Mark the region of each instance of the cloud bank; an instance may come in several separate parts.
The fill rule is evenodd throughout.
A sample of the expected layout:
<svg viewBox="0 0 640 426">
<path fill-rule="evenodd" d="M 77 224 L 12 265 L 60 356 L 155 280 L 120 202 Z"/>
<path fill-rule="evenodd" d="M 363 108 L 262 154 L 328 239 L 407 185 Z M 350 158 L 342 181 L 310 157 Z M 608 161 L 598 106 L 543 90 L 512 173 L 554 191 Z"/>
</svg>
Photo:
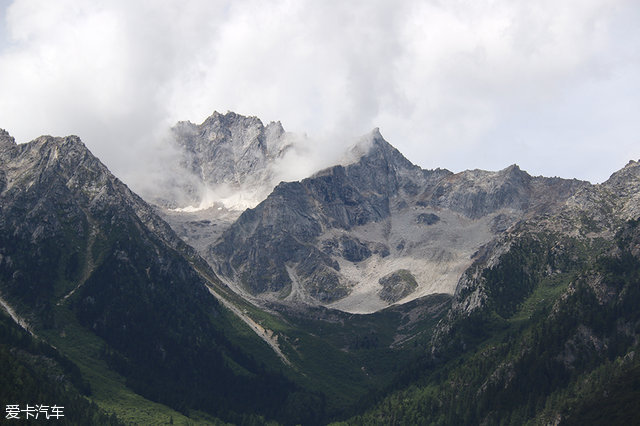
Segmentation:
<svg viewBox="0 0 640 426">
<path fill-rule="evenodd" d="M 305 132 L 328 147 L 326 153 L 375 127 L 412 161 L 426 168 L 442 167 L 457 171 L 469 168 L 500 169 L 514 162 L 531 173 L 601 181 L 632 158 L 640 158 L 640 26 L 640 5 L 635 0 L 511 1 L 313 1 L 309 0 L 147 1 L 17 0 L 0 2 L 0 125 L 23 143 L 42 134 L 77 134 L 113 171 L 135 189 L 162 179 L 163 169 L 147 159 L 173 160 L 174 154 L 165 142 L 167 128 L 179 120 L 201 121 L 215 110 L 258 116 L 264 121 L 280 120 L 288 131 Z"/>
</svg>

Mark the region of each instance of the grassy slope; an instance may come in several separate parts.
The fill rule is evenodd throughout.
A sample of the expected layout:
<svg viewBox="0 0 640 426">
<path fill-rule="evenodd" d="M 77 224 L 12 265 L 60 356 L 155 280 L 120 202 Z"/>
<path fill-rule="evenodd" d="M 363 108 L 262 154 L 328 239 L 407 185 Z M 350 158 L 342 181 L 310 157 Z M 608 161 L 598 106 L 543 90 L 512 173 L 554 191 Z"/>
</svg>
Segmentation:
<svg viewBox="0 0 640 426">
<path fill-rule="evenodd" d="M 413 348 L 390 349 L 395 333 L 404 320 L 400 309 L 391 309 L 371 315 L 353 315 L 337 311 L 299 314 L 270 312 L 256 307 L 210 277 L 210 281 L 220 293 L 259 324 L 277 335 L 279 345 L 293 365 L 291 369 L 284 368 L 283 364 L 277 361 L 287 376 L 307 388 L 325 395 L 329 416 L 344 412 L 372 390 L 389 383 L 401 366 L 414 356 Z M 417 333 L 427 330 L 436 322 L 429 317 L 410 332 Z"/>
<path fill-rule="evenodd" d="M 334 418 L 353 411 L 371 392 L 378 393 L 392 382 L 396 375 L 421 354 L 421 346 L 414 341 L 425 342 L 429 340 L 430 332 L 441 316 L 450 299 L 449 295 L 436 295 L 398 307 L 393 307 L 374 314 L 358 315 L 322 309 L 300 312 L 283 312 L 279 313 L 258 308 L 240 297 L 214 279 L 209 277 L 216 290 L 259 324 L 277 335 L 279 346 L 292 363 L 292 368 L 287 368 L 278 360 L 279 366 L 288 377 L 307 388 L 325 395 L 327 418 Z M 421 305 L 437 309 L 420 315 L 417 320 L 409 320 L 408 310 L 419 309 Z M 404 343 L 392 347 L 400 330 L 404 337 Z M 247 342 L 256 341 L 247 337 Z"/>
<path fill-rule="evenodd" d="M 0 310 L 0 399 L 5 404 L 18 404 L 23 408 L 28 404 L 45 404 L 62 406 L 66 422 L 73 424 L 120 424 L 120 420 L 110 415 L 109 411 L 93 403 L 84 395 L 92 390 L 81 369 L 60 351 L 45 343 L 38 337 L 34 337 L 16 325 L 10 317 Z"/>
<path fill-rule="evenodd" d="M 281 346 L 293 364 L 293 368 L 286 367 L 266 344 L 255 336 L 252 330 L 227 311 L 228 315 L 224 320 L 231 341 L 264 362 L 269 368 L 280 369 L 289 377 L 305 387 L 324 394 L 328 402 L 327 414 L 331 416 L 349 409 L 370 391 L 389 383 L 401 366 L 414 356 L 413 348 L 392 350 L 388 347 L 403 316 L 397 312 L 384 312 L 373 315 L 350 315 L 339 313 L 343 321 L 338 323 L 316 320 L 287 317 L 263 311 L 242 300 L 235 300 L 259 323 L 278 334 Z M 91 399 L 107 412 L 116 414 L 124 422 L 151 424 L 162 424 L 170 421 L 179 424 L 220 422 L 193 412 L 188 417 L 166 406 L 144 398 L 128 388 L 124 377 L 113 371 L 102 358 L 102 352 L 106 345 L 104 341 L 78 324 L 71 312 L 63 306 L 56 309 L 56 323 L 64 324 L 64 328 L 37 331 L 76 364 L 92 388 Z M 361 337 L 367 338 L 375 335 L 376 341 L 368 346 L 357 340 Z"/>
<path fill-rule="evenodd" d="M 128 388 L 123 377 L 110 369 L 102 357 L 102 352 L 106 345 L 104 341 L 79 325 L 72 314 L 64 308 L 60 308 L 57 313 L 59 320 L 64 320 L 65 325 L 62 333 L 53 329 L 38 331 L 42 336 L 78 366 L 83 376 L 91 385 L 92 393 L 90 399 L 108 413 L 113 413 L 121 420 L 127 423 L 138 424 L 168 424 L 172 419 L 175 424 L 198 424 L 198 418 L 189 418 L 178 412 L 164 405 L 153 402 L 137 394 Z"/>
</svg>

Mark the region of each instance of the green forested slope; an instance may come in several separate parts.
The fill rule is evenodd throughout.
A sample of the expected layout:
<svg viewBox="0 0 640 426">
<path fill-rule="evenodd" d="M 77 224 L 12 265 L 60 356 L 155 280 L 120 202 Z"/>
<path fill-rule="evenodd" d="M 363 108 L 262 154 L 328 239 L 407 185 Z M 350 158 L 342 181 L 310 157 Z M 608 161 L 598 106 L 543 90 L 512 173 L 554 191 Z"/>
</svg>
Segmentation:
<svg viewBox="0 0 640 426">
<path fill-rule="evenodd" d="M 0 405 L 3 409 L 2 418 L 6 417 L 5 407 L 10 404 L 17 405 L 23 410 L 30 406 L 40 405 L 64 407 L 60 411 L 64 415 L 63 424 L 121 424 L 117 418 L 104 412 L 86 398 L 91 396 L 92 390 L 88 383 L 84 380 L 77 366 L 51 346 L 34 338 L 27 332 L 19 327 L 4 312 L 0 312 L 0 384 Z M 26 420 L 26 414 L 21 412 L 19 418 Z M 39 419 L 45 416 L 41 413 Z"/>
<path fill-rule="evenodd" d="M 543 274 L 551 258 L 550 247 L 542 242 L 520 244 L 499 266 L 485 271 L 486 283 L 491 295 L 485 308 L 458 320 L 451 328 L 446 353 L 440 353 L 442 362 L 426 362 L 411 385 L 397 390 L 379 402 L 376 407 L 347 421 L 351 424 L 544 424 L 551 422 L 566 424 L 632 424 L 640 421 L 639 399 L 640 393 L 640 359 L 637 354 L 640 331 L 640 229 L 637 221 L 631 221 L 619 231 L 612 246 L 606 249 L 585 251 L 581 260 L 571 249 L 562 273 L 552 276 Z M 508 293 L 497 291 L 509 278 L 523 285 L 522 291 Z"/>
<path fill-rule="evenodd" d="M 76 137 L 60 138 L 43 137 L 28 144 L 3 146 L 0 155 L 3 180 L 0 195 L 0 295 L 31 326 L 38 336 L 48 339 L 75 363 L 87 362 L 104 365 L 124 379 L 127 387 L 148 400 L 159 402 L 188 415 L 199 410 L 232 422 L 263 418 L 294 422 L 307 420 L 312 412 L 323 411 L 323 401 L 312 392 L 303 389 L 282 373 L 276 355 L 254 334 L 246 332 L 247 327 L 217 301 L 207 289 L 208 281 L 191 265 L 204 263 L 188 246 L 184 245 L 144 202 L 113 176 Z M 92 351 L 79 352 L 78 348 L 93 347 Z"/>
</svg>

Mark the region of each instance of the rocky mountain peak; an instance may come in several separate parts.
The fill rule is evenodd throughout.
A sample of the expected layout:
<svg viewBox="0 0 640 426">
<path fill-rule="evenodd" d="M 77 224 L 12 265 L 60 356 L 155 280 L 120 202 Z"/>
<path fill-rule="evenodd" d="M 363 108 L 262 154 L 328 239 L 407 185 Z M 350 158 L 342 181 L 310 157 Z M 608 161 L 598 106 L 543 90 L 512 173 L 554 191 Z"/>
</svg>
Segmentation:
<svg viewBox="0 0 640 426">
<path fill-rule="evenodd" d="M 375 163 L 379 165 L 383 163 L 390 165 L 398 166 L 402 168 L 413 168 L 417 167 L 408 160 L 394 147 L 384 139 L 384 138 L 377 127 L 360 138 L 361 139 L 348 149 L 346 160 L 342 162 L 345 166 L 351 163 L 362 162 L 371 165 Z"/>
<path fill-rule="evenodd" d="M 378 128 L 376 128 L 370 132 L 371 142 L 370 150 L 367 154 L 368 157 L 378 156 L 382 156 L 389 160 L 394 159 L 392 160 L 400 159 L 405 162 L 411 164 L 399 151 L 388 142 L 384 138 L 380 132 Z"/>
<path fill-rule="evenodd" d="M 223 114 L 216 111 L 199 125 L 186 121 L 180 122 L 172 128 L 173 143 L 181 153 L 180 165 L 188 179 L 180 178 L 185 182 L 181 192 L 191 194 L 200 194 L 201 198 L 192 200 L 196 205 L 204 203 L 203 198 L 210 198 L 209 193 L 215 193 L 217 199 L 232 208 L 254 205 L 268 194 L 274 186 L 274 163 L 283 157 L 293 145 L 292 139 L 285 131 L 280 122 L 271 122 L 265 127 L 261 120 L 253 116 L 249 117 L 231 112 Z M 242 202 L 229 201 L 241 193 Z"/>
<path fill-rule="evenodd" d="M 525 181 L 532 177 L 527 172 L 520 169 L 518 165 L 514 164 L 498 171 L 490 171 L 478 169 L 468 170 L 458 173 L 454 176 L 459 176 L 460 179 L 465 182 L 473 182 L 474 186 L 491 186 L 502 185 L 509 182 L 514 183 Z"/>
<path fill-rule="evenodd" d="M 92 163 L 99 163 L 97 159 L 92 155 L 86 146 L 79 137 L 75 135 L 71 135 L 63 137 L 55 137 L 47 135 L 38 137 L 27 145 L 30 152 L 29 157 L 34 159 L 38 158 L 47 159 L 49 166 L 56 164 L 66 170 L 73 172 L 77 162 L 86 159 L 90 159 Z M 100 171 L 104 171 L 102 166 Z"/>
<path fill-rule="evenodd" d="M 527 172 L 522 170 L 517 164 L 513 164 L 498 172 L 506 176 L 530 176 Z"/>
<path fill-rule="evenodd" d="M 608 180 L 603 183 L 604 186 L 614 187 L 624 185 L 630 181 L 640 180 L 640 161 L 630 160 L 623 168 L 612 174 Z"/>
<path fill-rule="evenodd" d="M 603 188 L 612 191 L 620 196 L 629 197 L 637 197 L 640 192 L 640 162 L 632 160 L 624 167 L 611 175 L 609 179 L 600 185 Z"/>
<path fill-rule="evenodd" d="M 226 146 L 233 154 L 239 160 L 248 154 L 255 154 L 256 150 L 263 154 L 273 153 L 277 154 L 282 149 L 281 138 L 286 133 L 280 122 L 271 122 L 265 127 L 260 119 L 254 116 L 249 117 L 230 112 L 224 115 L 215 112 L 197 127 L 190 122 L 191 127 L 197 129 L 199 138 L 191 139 L 178 138 L 177 142 L 191 150 L 200 151 L 217 146 Z M 203 136 L 207 140 L 202 140 Z"/>
<path fill-rule="evenodd" d="M 10 155 L 0 161 L 0 191 L 5 199 L 26 200 L 30 202 L 44 194 L 48 196 L 57 197 L 56 202 L 64 203 L 71 198 L 83 204 L 82 208 L 92 212 L 106 208 L 111 213 L 134 215 L 173 248 L 181 248 L 193 254 L 193 249 L 187 247 L 141 198 L 132 192 L 126 185 L 113 175 L 99 159 L 95 157 L 78 136 L 55 137 L 47 135 L 36 138 L 30 142 L 18 145 Z M 46 199 L 42 198 L 38 208 L 52 210 Z"/>
<path fill-rule="evenodd" d="M 521 185 L 525 185 L 529 183 L 532 178 L 526 171 L 521 170 L 517 164 L 513 164 L 504 169 L 497 172 L 497 175 L 502 184 Z"/>
<path fill-rule="evenodd" d="M 74 135 L 70 135 L 62 137 L 56 137 L 48 135 L 44 135 L 46 136 L 41 136 L 35 139 L 32 143 L 37 146 L 41 145 L 42 146 L 46 145 L 67 151 L 84 151 L 88 150 L 86 146 L 82 140 L 78 136 Z"/>
<path fill-rule="evenodd" d="M 0 128 L 0 147 L 7 146 L 12 146 L 16 145 L 15 139 L 5 130 Z"/>
<path fill-rule="evenodd" d="M 471 218 L 478 218 L 505 208 L 524 213 L 550 211 L 560 207 L 564 202 L 581 188 L 589 186 L 588 182 L 558 178 L 534 177 L 515 164 L 499 171 L 469 170 L 450 175 L 436 184 L 432 190 L 425 192 L 422 203 L 448 208 L 462 213 Z"/>
<path fill-rule="evenodd" d="M 46 135 L 39 137 L 28 143 L 17 145 L 4 157 L 3 172 L 7 176 L 6 185 L 4 189 L 8 191 L 17 188 L 28 188 L 30 192 L 39 185 L 45 185 L 53 186 L 55 182 L 63 181 L 66 188 L 83 188 L 84 193 L 89 196 L 98 192 L 105 181 L 104 177 L 110 173 L 90 152 L 78 136 L 55 137 Z M 94 185 L 92 181 L 100 181 L 101 185 Z"/>
<path fill-rule="evenodd" d="M 612 174 L 610 178 L 599 186 L 606 191 L 615 194 L 619 200 L 619 204 L 616 208 L 625 219 L 637 219 L 640 215 L 640 161 L 635 161 L 631 160 L 627 165 L 620 170 Z"/>
<path fill-rule="evenodd" d="M 496 172 L 472 170 L 454 174 L 446 170 L 423 170 L 409 161 L 381 135 L 379 129 L 374 129 L 351 147 L 349 161 L 327 169 L 299 182 L 280 184 L 267 199 L 254 209 L 246 211 L 208 250 L 207 255 L 218 271 L 241 289 L 259 297 L 276 297 L 291 302 L 318 303 L 352 312 L 372 312 L 390 304 L 436 292 L 452 293 L 461 274 L 471 263 L 477 250 L 527 215 L 551 210 L 563 202 L 580 184 L 575 182 L 530 176 L 515 164 Z"/>
<path fill-rule="evenodd" d="M 263 128 L 264 126 L 261 120 L 254 116 L 244 116 L 230 111 L 223 115 L 215 110 L 212 115 L 205 119 L 205 121 L 200 125 L 204 128 L 214 129 L 216 130 L 233 127 L 235 126 L 243 128 L 248 128 L 252 127 Z"/>
<path fill-rule="evenodd" d="M 285 131 L 280 121 L 275 122 L 270 122 L 264 129 L 265 139 L 267 143 L 267 156 L 270 158 L 278 158 L 284 155 L 285 151 L 293 146 L 284 138 L 285 134 Z"/>
</svg>

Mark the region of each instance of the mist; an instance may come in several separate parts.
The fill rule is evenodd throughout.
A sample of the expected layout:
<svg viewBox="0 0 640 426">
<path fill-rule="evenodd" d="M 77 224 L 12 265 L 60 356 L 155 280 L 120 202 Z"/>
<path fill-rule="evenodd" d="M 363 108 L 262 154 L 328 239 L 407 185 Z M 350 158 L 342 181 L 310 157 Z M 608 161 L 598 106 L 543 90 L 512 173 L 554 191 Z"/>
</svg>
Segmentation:
<svg viewBox="0 0 640 426">
<path fill-rule="evenodd" d="M 253 208 L 267 197 L 280 182 L 300 181 L 326 168 L 340 164 L 346 164 L 358 160 L 349 151 L 353 145 L 365 142 L 372 138 L 369 134 L 345 145 L 344 140 L 349 141 L 343 135 L 324 139 L 312 138 L 305 134 L 298 134 L 286 131 L 275 139 L 266 138 L 267 145 L 274 144 L 279 147 L 286 147 L 282 155 L 274 159 L 267 159 L 264 170 L 259 167 L 246 175 L 241 175 L 238 181 L 231 177 L 229 182 L 213 184 L 208 177 L 201 176 L 189 168 L 184 160 L 186 152 L 180 148 L 180 143 L 168 134 L 165 146 L 170 147 L 155 164 L 163 168 L 157 170 L 157 179 L 147 179 L 154 185 L 144 184 L 139 187 L 140 193 L 146 199 L 175 211 L 188 212 L 225 208 L 229 210 L 242 211 L 248 208 Z M 248 129 L 249 134 L 253 129 Z"/>
<path fill-rule="evenodd" d="M 293 134 L 307 135 L 309 143 L 282 161 L 277 173 L 280 180 L 297 180 L 335 161 L 346 146 L 375 127 L 411 161 L 425 168 L 443 167 L 455 171 L 473 168 L 497 170 L 515 162 L 534 175 L 575 177 L 600 183 L 631 159 L 639 159 L 640 65 L 640 5 L 632 0 L 546 1 L 439 2 L 423 1 L 322 1 L 115 1 L 106 2 L 17 0 L 0 2 L 0 126 L 24 143 L 42 134 L 62 135 L 75 134 L 119 177 L 136 191 L 146 193 L 169 181 L 192 179 L 181 174 L 175 151 L 167 141 L 168 129 L 181 119 L 200 123 L 215 110 L 259 117 L 265 123 L 278 120 Z M 177 194 L 187 202 L 193 194 Z"/>
</svg>

